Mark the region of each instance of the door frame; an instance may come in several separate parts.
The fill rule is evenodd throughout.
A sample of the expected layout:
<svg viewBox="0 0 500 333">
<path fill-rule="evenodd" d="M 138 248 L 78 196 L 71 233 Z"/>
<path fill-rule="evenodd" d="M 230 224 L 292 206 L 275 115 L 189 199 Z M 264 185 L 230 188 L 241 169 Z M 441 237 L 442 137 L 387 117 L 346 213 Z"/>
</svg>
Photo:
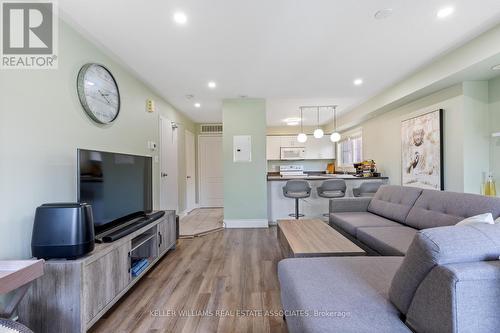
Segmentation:
<svg viewBox="0 0 500 333">
<path fill-rule="evenodd" d="M 193 153 L 192 155 L 194 159 L 193 161 L 194 170 L 194 174 L 191 176 L 194 177 L 194 202 L 193 207 L 188 207 L 188 183 L 187 179 L 188 178 L 184 179 L 186 186 L 185 185 L 186 190 L 185 195 L 185 205 L 186 203 L 185 213 L 188 214 L 195 209 L 199 208 L 199 204 L 197 198 L 197 192 L 196 188 L 198 185 L 198 170 L 196 161 L 197 157 L 197 151 L 196 147 L 197 141 L 196 134 L 186 129 L 184 132 L 185 140 L 185 151 L 186 175 L 187 173 L 187 161 L 188 157 L 187 150 L 187 136 L 190 135 L 193 137 Z"/>
<path fill-rule="evenodd" d="M 163 130 L 162 127 L 162 121 L 170 122 L 170 124 L 176 123 L 163 115 L 159 115 L 158 120 L 159 133 L 158 154 L 159 158 L 158 169 L 159 183 L 158 181 L 159 191 L 159 209 L 163 209 L 162 206 L 162 199 L 167 199 L 162 197 L 162 172 L 163 174 L 162 165 L 162 152 L 163 148 L 162 135 Z M 176 209 L 175 207 L 176 214 L 179 214 L 179 172 L 178 168 L 179 160 L 179 133 L 177 132 L 176 151 L 177 154 L 176 159 L 177 164 L 175 169 L 177 174 L 175 176 L 177 184 L 176 195 Z M 176 129 L 172 128 L 172 131 L 176 131 L 180 128 L 178 126 Z"/>
<path fill-rule="evenodd" d="M 199 134 L 197 138 L 197 147 L 198 145 L 197 157 L 198 161 L 197 166 L 197 182 L 199 191 L 198 192 L 199 196 L 198 201 L 198 207 L 203 208 L 209 206 L 203 206 L 202 203 L 202 186 L 201 181 L 202 183 L 201 170 L 202 165 L 201 154 L 201 149 L 200 140 L 204 137 L 219 137 L 222 139 L 223 135 L 220 133 L 216 133 L 218 134 Z"/>
</svg>

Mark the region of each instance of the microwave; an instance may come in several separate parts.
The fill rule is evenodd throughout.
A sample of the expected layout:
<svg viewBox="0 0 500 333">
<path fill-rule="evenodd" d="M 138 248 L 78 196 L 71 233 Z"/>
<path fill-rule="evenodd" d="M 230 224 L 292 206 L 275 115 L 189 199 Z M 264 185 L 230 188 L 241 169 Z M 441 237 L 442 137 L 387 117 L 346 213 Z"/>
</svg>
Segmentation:
<svg viewBox="0 0 500 333">
<path fill-rule="evenodd" d="M 281 147 L 280 150 L 280 160 L 304 160 L 305 158 L 305 147 Z"/>
</svg>

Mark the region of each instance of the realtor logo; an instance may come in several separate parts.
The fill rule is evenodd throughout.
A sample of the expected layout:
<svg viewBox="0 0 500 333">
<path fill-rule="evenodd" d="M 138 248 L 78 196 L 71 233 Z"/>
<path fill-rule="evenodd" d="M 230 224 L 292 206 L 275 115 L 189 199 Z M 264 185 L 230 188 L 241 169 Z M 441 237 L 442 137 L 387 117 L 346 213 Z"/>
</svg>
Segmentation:
<svg viewBox="0 0 500 333">
<path fill-rule="evenodd" d="M 23 2 L 3 1 L 1 4 L 2 31 L 1 35 L 2 39 L 1 44 L 1 63 L 0 68 L 5 69 L 53 69 L 57 68 L 57 26 L 58 17 L 54 15 L 56 7 L 54 1 L 34 2 Z"/>
</svg>

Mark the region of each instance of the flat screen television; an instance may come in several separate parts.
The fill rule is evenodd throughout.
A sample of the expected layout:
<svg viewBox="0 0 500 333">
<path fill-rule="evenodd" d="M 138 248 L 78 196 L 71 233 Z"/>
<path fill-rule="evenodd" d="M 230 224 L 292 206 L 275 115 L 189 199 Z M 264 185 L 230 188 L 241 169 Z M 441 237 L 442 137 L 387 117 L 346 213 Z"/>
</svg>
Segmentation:
<svg viewBox="0 0 500 333">
<path fill-rule="evenodd" d="M 152 157 L 79 149 L 78 150 L 78 201 L 87 203 L 92 206 L 95 230 L 96 234 L 115 228 L 137 217 L 142 216 L 152 211 Z"/>
</svg>

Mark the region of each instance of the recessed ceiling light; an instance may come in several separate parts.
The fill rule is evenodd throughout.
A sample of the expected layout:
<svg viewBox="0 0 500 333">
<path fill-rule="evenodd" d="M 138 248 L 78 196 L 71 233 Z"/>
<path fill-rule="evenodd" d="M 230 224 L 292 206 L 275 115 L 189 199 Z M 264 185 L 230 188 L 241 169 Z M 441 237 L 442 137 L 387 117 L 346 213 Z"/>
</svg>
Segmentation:
<svg viewBox="0 0 500 333">
<path fill-rule="evenodd" d="M 200 108 L 201 106 L 201 104 L 199 103 L 195 103 L 194 106 L 196 108 Z"/>
<path fill-rule="evenodd" d="M 359 78 L 357 79 L 356 79 L 353 81 L 354 85 L 359 86 L 363 84 L 363 79 Z"/>
<path fill-rule="evenodd" d="M 216 82 L 213 81 L 209 81 L 208 83 L 208 87 L 212 89 L 216 88 L 217 85 Z"/>
<path fill-rule="evenodd" d="M 500 71 L 500 64 L 493 66 L 491 69 L 495 71 Z"/>
<path fill-rule="evenodd" d="M 393 15 L 393 9 L 391 8 L 385 8 L 387 9 L 383 9 L 376 12 L 374 16 L 375 19 L 380 20 L 386 19 Z"/>
<path fill-rule="evenodd" d="M 182 25 L 187 23 L 187 17 L 185 13 L 180 11 L 176 12 L 175 11 L 173 18 L 176 23 Z"/>
<path fill-rule="evenodd" d="M 439 10 L 438 9 L 437 16 L 438 18 L 443 19 L 451 15 L 455 11 L 454 7 L 450 6 L 446 7 L 444 7 Z"/>
</svg>

